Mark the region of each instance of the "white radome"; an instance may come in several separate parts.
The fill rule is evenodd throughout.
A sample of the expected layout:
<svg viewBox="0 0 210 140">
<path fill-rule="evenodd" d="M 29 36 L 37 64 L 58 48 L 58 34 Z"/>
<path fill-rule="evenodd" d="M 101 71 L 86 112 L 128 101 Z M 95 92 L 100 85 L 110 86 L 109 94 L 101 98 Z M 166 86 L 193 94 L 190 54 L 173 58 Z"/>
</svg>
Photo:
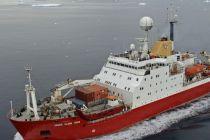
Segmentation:
<svg viewBox="0 0 210 140">
<path fill-rule="evenodd" d="M 140 19 L 139 25 L 141 28 L 141 29 L 146 31 L 151 30 L 151 29 L 153 26 L 153 19 L 149 17 L 144 17 Z"/>
<path fill-rule="evenodd" d="M 130 48 L 131 50 L 135 50 L 135 44 L 130 44 Z"/>
</svg>

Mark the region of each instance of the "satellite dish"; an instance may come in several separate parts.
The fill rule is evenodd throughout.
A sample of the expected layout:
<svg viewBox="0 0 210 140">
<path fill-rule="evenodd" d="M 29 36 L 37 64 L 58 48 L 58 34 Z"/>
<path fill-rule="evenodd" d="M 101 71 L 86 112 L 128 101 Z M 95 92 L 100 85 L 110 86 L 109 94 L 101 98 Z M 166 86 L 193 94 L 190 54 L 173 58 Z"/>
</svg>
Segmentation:
<svg viewBox="0 0 210 140">
<path fill-rule="evenodd" d="M 149 17 L 145 17 L 141 18 L 139 22 L 139 26 L 140 26 L 142 30 L 147 31 L 151 30 L 151 29 L 153 26 L 153 19 Z"/>
</svg>

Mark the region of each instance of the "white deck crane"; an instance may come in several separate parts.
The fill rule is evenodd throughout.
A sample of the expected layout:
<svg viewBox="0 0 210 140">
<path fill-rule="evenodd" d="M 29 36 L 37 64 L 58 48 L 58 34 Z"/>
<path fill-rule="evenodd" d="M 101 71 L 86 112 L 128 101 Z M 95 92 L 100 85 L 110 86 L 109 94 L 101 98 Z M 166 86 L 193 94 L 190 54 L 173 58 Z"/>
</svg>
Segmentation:
<svg viewBox="0 0 210 140">
<path fill-rule="evenodd" d="M 32 69 L 30 66 L 26 66 L 28 67 L 25 67 L 25 69 L 28 75 L 28 84 L 25 85 L 26 98 L 27 104 L 27 115 L 30 115 L 31 111 L 34 113 L 34 118 L 37 120 L 39 120 L 39 116 L 37 110 L 37 102 L 35 93 L 35 89 L 32 85 L 31 75 L 30 73 Z M 32 101 L 32 107 L 31 107 L 30 103 L 31 105 L 31 99 Z"/>
<path fill-rule="evenodd" d="M 74 88 L 75 87 L 89 84 L 93 82 L 94 81 L 93 79 L 83 80 L 75 80 L 73 81 L 69 79 L 67 81 L 62 83 L 55 86 L 55 88 L 51 89 L 52 94 L 51 99 L 51 101 L 56 102 L 60 102 L 60 99 L 65 98 Z M 69 89 L 64 95 L 62 95 L 62 91 L 65 90 L 66 90 Z"/>
</svg>

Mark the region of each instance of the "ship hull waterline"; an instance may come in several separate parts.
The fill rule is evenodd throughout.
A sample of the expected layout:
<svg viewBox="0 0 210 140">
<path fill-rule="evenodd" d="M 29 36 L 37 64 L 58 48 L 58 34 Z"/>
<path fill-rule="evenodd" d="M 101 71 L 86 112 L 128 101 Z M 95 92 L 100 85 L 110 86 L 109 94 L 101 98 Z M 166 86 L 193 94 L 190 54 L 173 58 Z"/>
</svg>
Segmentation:
<svg viewBox="0 0 210 140">
<path fill-rule="evenodd" d="M 197 99 L 207 95 L 210 91 L 210 82 L 208 82 L 203 84 L 186 90 L 178 93 L 174 95 L 164 98 L 148 104 L 137 108 L 117 116 L 100 121 L 96 122 L 88 122 L 78 117 L 74 118 L 64 118 L 56 120 L 34 121 L 18 121 L 11 119 L 10 120 L 17 130 L 24 138 L 24 140 L 44 140 L 47 138 L 51 140 L 71 140 L 87 138 L 99 136 L 116 132 L 123 129 L 128 127 L 136 123 L 155 116 L 156 115 L 181 105 L 183 105 Z M 41 137 L 41 131 L 47 131 L 47 135 Z"/>
</svg>

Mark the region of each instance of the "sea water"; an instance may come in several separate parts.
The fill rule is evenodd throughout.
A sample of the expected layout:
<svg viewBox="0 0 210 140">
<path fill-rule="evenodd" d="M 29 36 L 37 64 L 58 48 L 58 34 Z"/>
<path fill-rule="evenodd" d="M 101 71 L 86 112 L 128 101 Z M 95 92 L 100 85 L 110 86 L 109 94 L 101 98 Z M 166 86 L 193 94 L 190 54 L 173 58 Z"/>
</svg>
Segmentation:
<svg viewBox="0 0 210 140">
<path fill-rule="evenodd" d="M 24 4 L 20 4 L 14 0 L 7 1 L 1 0 L 0 5 L 0 95 L 0 112 L 1 128 L 0 135 L 3 140 L 13 139 L 16 133 L 15 129 L 7 119 L 6 115 L 10 108 L 9 100 L 12 100 L 14 107 L 20 107 L 25 104 L 26 100 L 24 90 L 24 86 L 26 83 L 26 77 L 24 71 L 24 66 L 29 64 L 33 67 L 32 74 L 32 82 L 36 89 L 37 93 L 37 98 L 42 98 L 50 95 L 49 89 L 56 84 L 69 78 L 74 79 L 84 79 L 93 77 L 93 75 L 98 73 L 105 62 L 107 57 L 111 53 L 121 52 L 129 49 L 130 44 L 135 42 L 135 37 L 143 37 L 145 33 L 139 28 L 139 19 L 144 16 L 149 16 L 153 18 L 154 22 L 154 26 L 149 35 L 151 44 L 161 36 L 169 32 L 169 27 L 167 19 L 167 9 L 172 1 L 176 7 L 179 21 L 175 26 L 175 49 L 183 51 L 198 52 L 204 50 L 210 51 L 210 44 L 209 40 L 210 32 L 210 21 L 209 17 L 210 9 L 210 4 L 200 0 L 165 0 L 164 2 L 161 0 L 97 0 L 62 0 L 46 1 L 43 3 L 59 3 L 63 5 L 59 7 L 32 7 L 33 0 L 28 1 Z M 149 139 L 165 139 L 172 138 L 177 140 L 184 139 L 195 139 L 202 134 L 202 139 L 206 139 L 210 136 L 208 132 L 210 125 L 210 121 L 198 113 L 199 119 L 195 117 L 192 123 L 184 119 L 185 123 L 194 125 L 198 123 L 200 127 L 195 127 L 187 129 L 180 128 L 176 129 L 169 127 L 171 123 L 179 125 L 179 120 L 185 118 L 189 118 L 197 112 L 179 109 L 162 114 L 154 119 L 142 122 L 124 131 L 112 135 L 99 138 L 100 139 L 120 138 L 123 139 L 136 139 L 140 138 Z M 156 133 L 159 133 L 153 137 L 147 137 Z M 163 130 L 171 130 L 160 133 Z"/>
</svg>

